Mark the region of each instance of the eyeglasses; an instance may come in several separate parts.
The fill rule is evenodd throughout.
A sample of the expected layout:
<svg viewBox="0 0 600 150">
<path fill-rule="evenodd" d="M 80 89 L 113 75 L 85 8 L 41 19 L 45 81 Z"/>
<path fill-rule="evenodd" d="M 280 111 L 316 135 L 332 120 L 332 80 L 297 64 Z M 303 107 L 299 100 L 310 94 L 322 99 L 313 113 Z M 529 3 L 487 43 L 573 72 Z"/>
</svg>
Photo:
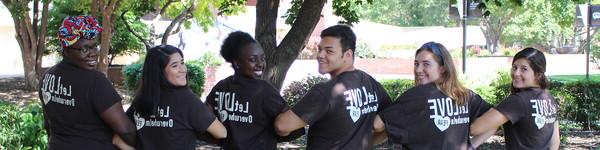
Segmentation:
<svg viewBox="0 0 600 150">
<path fill-rule="evenodd" d="M 67 48 L 69 49 L 78 50 L 83 54 L 90 53 L 88 52 L 93 51 L 97 52 L 100 51 L 100 45 L 95 45 L 93 46 L 86 47 L 80 48 Z"/>
<path fill-rule="evenodd" d="M 428 48 L 431 49 L 434 54 L 434 55 L 438 56 L 439 60 L 440 58 L 441 65 L 444 65 L 444 59 L 442 53 L 440 49 L 435 42 L 427 42 L 429 43 L 425 43 L 420 49 Z"/>
</svg>

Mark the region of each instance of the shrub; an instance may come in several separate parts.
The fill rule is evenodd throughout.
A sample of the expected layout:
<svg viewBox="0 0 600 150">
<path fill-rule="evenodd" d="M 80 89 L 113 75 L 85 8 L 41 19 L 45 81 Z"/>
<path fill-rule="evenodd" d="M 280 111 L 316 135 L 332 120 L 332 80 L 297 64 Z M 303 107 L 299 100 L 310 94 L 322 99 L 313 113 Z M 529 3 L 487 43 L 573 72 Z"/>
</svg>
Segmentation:
<svg viewBox="0 0 600 150">
<path fill-rule="evenodd" d="M 375 58 L 376 56 L 375 52 L 372 50 L 370 45 L 366 43 L 359 42 L 356 46 L 356 49 L 355 56 L 359 58 Z"/>
<path fill-rule="evenodd" d="M 300 81 L 295 81 L 291 82 L 291 84 L 284 89 L 283 94 L 283 98 L 286 99 L 290 106 L 291 107 L 295 105 L 313 86 L 319 83 L 328 81 L 329 79 L 326 78 L 322 76 L 316 75 L 312 75 L 305 78 Z"/>
<path fill-rule="evenodd" d="M 204 69 L 203 71 L 204 65 L 198 61 L 187 61 L 185 63 L 187 68 L 188 74 L 187 72 L 188 80 L 188 85 L 196 95 L 201 95 L 203 91 L 203 86 L 205 81 Z M 127 90 L 131 91 L 135 91 L 138 83 L 141 78 L 142 74 L 143 62 L 138 61 L 132 64 L 125 66 L 122 71 L 124 78 L 124 85 Z"/>
<path fill-rule="evenodd" d="M 219 57 L 218 55 L 213 52 L 207 51 L 206 53 L 205 51 L 197 61 L 207 67 L 214 67 L 219 66 L 225 62 L 223 58 Z"/>
<path fill-rule="evenodd" d="M 578 122 L 584 122 L 585 125 L 587 125 L 588 129 L 591 129 L 593 122 L 600 119 L 600 82 L 592 81 L 579 81 L 575 82 L 566 83 L 561 87 L 555 87 L 550 91 L 555 91 L 552 96 L 561 95 L 565 96 L 556 98 L 561 102 L 561 107 L 560 112 L 562 112 L 561 118 L 569 118 Z M 562 91 L 556 95 L 556 91 Z M 564 98 L 566 99 L 559 99 Z"/>
<path fill-rule="evenodd" d="M 43 122 L 43 112 L 39 103 L 32 103 L 24 108 L 20 108 L 12 104 L 0 100 L 0 108 L 3 112 L 0 116 L 0 149 L 20 149 L 43 150 L 47 148 L 48 139 Z"/>
<path fill-rule="evenodd" d="M 497 78 L 492 81 L 489 86 L 490 86 L 491 93 L 487 93 L 481 92 L 483 93 L 477 93 L 480 95 L 489 103 L 493 105 L 497 105 L 500 101 L 507 97 L 510 93 L 511 80 L 510 73 L 509 71 L 500 71 L 496 73 L 498 74 Z M 485 95 L 488 97 L 483 97 L 483 95 Z"/>
<path fill-rule="evenodd" d="M 397 97 L 407 90 L 414 86 L 414 81 L 409 79 L 388 79 L 386 80 L 381 80 L 380 82 L 381 84 L 387 92 L 390 97 L 394 102 L 397 98 Z"/>
</svg>

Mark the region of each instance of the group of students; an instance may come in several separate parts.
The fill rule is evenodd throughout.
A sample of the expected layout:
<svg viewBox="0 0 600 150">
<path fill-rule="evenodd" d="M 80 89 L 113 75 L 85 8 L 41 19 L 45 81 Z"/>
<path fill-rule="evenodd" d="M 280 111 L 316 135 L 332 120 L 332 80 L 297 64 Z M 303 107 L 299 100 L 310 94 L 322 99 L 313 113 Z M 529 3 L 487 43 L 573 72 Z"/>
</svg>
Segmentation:
<svg viewBox="0 0 600 150">
<path fill-rule="evenodd" d="M 96 40 L 102 29 L 94 18 L 87 16 L 72 16 L 65 18 L 58 32 L 63 60 L 44 73 L 39 91 L 40 98 L 43 104 L 45 126 L 49 136 L 48 149 L 195 149 L 197 139 L 217 144 L 226 149 L 277 149 L 277 142 L 293 140 L 306 133 L 308 138 L 307 149 L 369 149 L 389 138 L 391 142 L 407 149 L 474 149 L 495 133 L 499 126 L 503 127 L 507 149 L 558 149 L 559 140 L 557 114 L 558 104 L 547 91 L 548 83 L 544 74 L 546 66 L 544 54 L 533 48 L 526 48 L 515 55 L 512 62 L 510 95 L 497 106 L 493 107 L 472 91 L 464 87 L 460 82 L 450 54 L 442 44 L 431 42 L 424 44 L 416 51 L 414 65 L 415 86 L 392 101 L 380 83 L 368 74 L 353 67 L 356 37 L 351 28 L 344 25 L 334 25 L 322 31 L 317 56 L 319 74 L 330 74 L 330 80 L 316 85 L 291 109 L 274 87 L 260 78 L 265 67 L 265 54 L 258 42 L 245 32 L 238 31 L 230 33 L 223 43 L 220 52 L 224 59 L 232 65 L 234 74 L 218 82 L 210 92 L 204 103 L 187 87 L 187 72 L 181 49 L 168 45 L 155 46 L 147 51 L 140 81 L 132 104 L 127 111 L 123 110 L 120 97 L 104 75 L 94 70 L 97 63 L 98 44 Z"/>
</svg>

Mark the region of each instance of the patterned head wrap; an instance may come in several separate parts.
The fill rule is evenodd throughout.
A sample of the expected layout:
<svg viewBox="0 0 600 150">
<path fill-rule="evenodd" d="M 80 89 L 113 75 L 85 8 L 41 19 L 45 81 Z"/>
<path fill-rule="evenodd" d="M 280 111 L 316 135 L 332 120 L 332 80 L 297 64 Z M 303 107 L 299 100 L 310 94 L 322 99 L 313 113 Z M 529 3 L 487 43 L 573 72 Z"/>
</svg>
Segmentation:
<svg viewBox="0 0 600 150">
<path fill-rule="evenodd" d="M 102 27 L 98 24 L 97 20 L 91 16 L 67 16 L 63 21 L 59 29 L 58 34 L 58 39 L 63 49 L 74 44 L 81 38 L 86 39 L 93 39 L 100 34 L 99 33 L 103 31 Z"/>
</svg>

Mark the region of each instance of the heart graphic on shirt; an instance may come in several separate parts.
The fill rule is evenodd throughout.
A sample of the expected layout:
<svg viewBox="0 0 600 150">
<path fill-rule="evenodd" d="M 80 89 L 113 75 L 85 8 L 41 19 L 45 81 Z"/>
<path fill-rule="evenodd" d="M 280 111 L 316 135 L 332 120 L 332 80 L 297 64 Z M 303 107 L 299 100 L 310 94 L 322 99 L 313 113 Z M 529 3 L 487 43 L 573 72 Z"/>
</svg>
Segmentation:
<svg viewBox="0 0 600 150">
<path fill-rule="evenodd" d="M 136 129 L 139 130 L 144 127 L 145 123 L 145 119 L 143 117 L 139 117 L 141 116 L 136 112 L 134 115 L 134 119 L 136 124 Z"/>
<path fill-rule="evenodd" d="M 534 121 L 535 123 L 538 128 L 539 129 L 543 128 L 546 123 L 546 119 L 545 116 L 544 116 L 537 114 L 533 114 L 532 116 L 534 117 Z"/>
<path fill-rule="evenodd" d="M 228 116 L 228 114 L 226 110 L 221 110 L 219 113 L 219 117 L 221 122 L 225 122 L 227 120 Z"/>
<path fill-rule="evenodd" d="M 361 114 L 360 109 L 357 107 L 351 106 L 347 106 L 346 109 L 347 109 L 350 116 L 353 121 L 354 122 L 355 122 L 360 118 Z"/>
<path fill-rule="evenodd" d="M 51 97 L 51 96 L 50 92 L 43 92 L 42 96 L 43 94 L 42 100 L 43 98 L 44 105 L 45 105 L 50 101 Z"/>
<path fill-rule="evenodd" d="M 447 117 L 438 116 L 440 115 L 436 115 L 431 117 L 434 119 L 434 123 L 438 129 L 440 129 L 442 132 L 446 130 L 450 125 L 450 117 L 446 116 Z"/>
</svg>

